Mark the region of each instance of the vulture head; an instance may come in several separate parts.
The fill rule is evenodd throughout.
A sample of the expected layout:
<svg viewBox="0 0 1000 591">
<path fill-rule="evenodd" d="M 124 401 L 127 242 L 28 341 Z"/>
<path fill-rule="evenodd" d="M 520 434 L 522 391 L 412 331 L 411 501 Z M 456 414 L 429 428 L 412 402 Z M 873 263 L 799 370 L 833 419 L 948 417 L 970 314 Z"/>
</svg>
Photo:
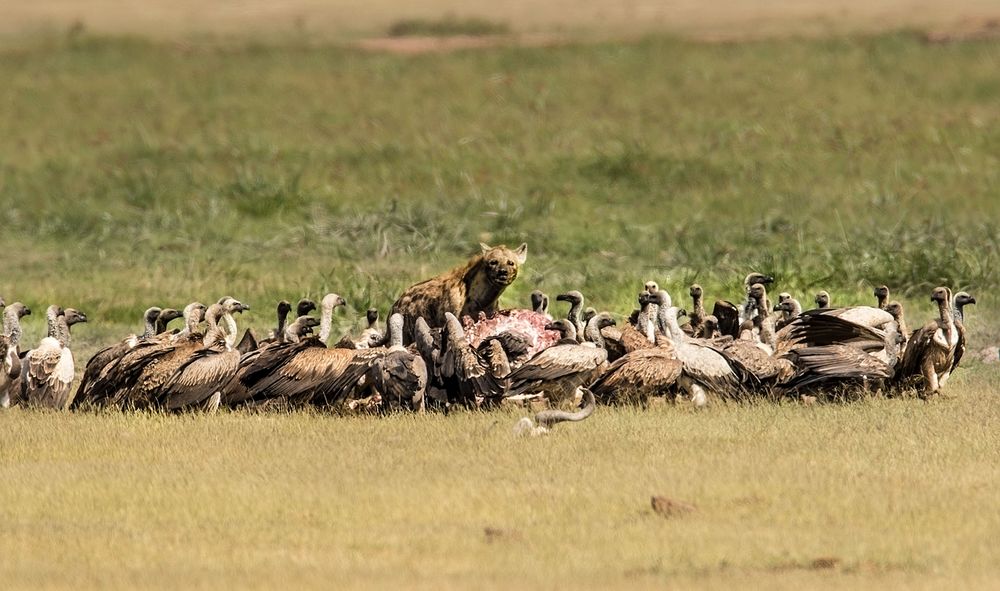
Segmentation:
<svg viewBox="0 0 1000 591">
<path fill-rule="evenodd" d="M 287 316 L 291 311 L 291 304 L 285 300 L 281 300 L 277 305 L 277 313 L 279 317 Z"/>
<path fill-rule="evenodd" d="M 951 290 L 946 287 L 936 287 L 932 292 L 930 300 L 939 304 L 945 304 L 950 303 L 951 297 Z"/>
<path fill-rule="evenodd" d="M 771 276 L 765 275 L 758 273 L 751 273 L 746 276 L 744 281 L 744 285 L 748 288 L 755 284 L 762 284 L 766 285 L 774 282 L 774 278 Z"/>
<path fill-rule="evenodd" d="M 777 299 L 778 303 L 779 303 L 783 302 L 792 298 L 791 294 L 787 292 L 782 292 L 778 294 Z"/>
<path fill-rule="evenodd" d="M 692 284 L 689 289 L 689 294 L 692 299 L 697 300 L 701 299 L 703 296 L 703 288 L 698 284 Z"/>
<path fill-rule="evenodd" d="M 588 323 L 588 328 L 595 326 L 597 330 L 616 325 L 616 322 L 608 312 L 601 312 L 594 316 Z"/>
<path fill-rule="evenodd" d="M 971 304 L 976 305 L 976 299 L 967 292 L 961 291 L 954 295 L 954 306 L 960 309 L 967 305 Z"/>
<path fill-rule="evenodd" d="M 312 300 L 307 298 L 303 298 L 297 303 L 296 310 L 296 317 L 304 316 L 317 309 L 316 303 Z M 290 311 L 290 305 L 289 308 Z"/>
<path fill-rule="evenodd" d="M 824 309 L 830 307 L 830 296 L 828 292 L 824 290 L 817 293 L 814 300 L 817 308 Z"/>
<path fill-rule="evenodd" d="M 234 298 L 228 296 L 223 298 L 218 302 L 223 308 L 225 312 L 232 314 L 235 313 L 242 313 L 242 311 L 249 310 L 250 306 L 242 303 Z"/>
<path fill-rule="evenodd" d="M 897 323 L 900 323 L 902 317 L 904 313 L 903 305 L 899 302 L 894 300 L 890 302 L 886 305 L 885 311 L 889 313 Z"/>
<path fill-rule="evenodd" d="M 703 325 L 702 334 L 707 338 L 713 338 L 719 333 L 718 324 L 718 318 L 713 315 L 707 315 L 703 320 Z"/>
<path fill-rule="evenodd" d="M 63 313 L 67 326 L 72 326 L 79 323 L 83 323 L 87 322 L 87 316 L 82 312 L 73 308 L 66 308 Z"/>
<path fill-rule="evenodd" d="M 575 306 L 582 305 L 584 298 L 581 292 L 573 290 L 565 293 L 559 294 L 555 297 L 557 301 L 564 301 L 569 302 L 571 306 Z"/>
<path fill-rule="evenodd" d="M 159 317 L 162 310 L 158 307 L 153 306 L 149 308 L 145 311 L 143 315 L 143 319 L 145 323 L 151 326 L 155 325 L 155 324 Z"/>
<path fill-rule="evenodd" d="M 193 302 L 184 307 L 183 314 L 189 323 L 196 324 L 202 322 L 206 317 L 207 308 L 204 304 L 197 302 Z"/>
<path fill-rule="evenodd" d="M 168 323 L 183 316 L 183 313 L 173 308 L 165 308 L 160 311 L 156 318 L 157 333 L 166 331 Z"/>
<path fill-rule="evenodd" d="M 548 303 L 548 296 L 539 290 L 534 290 L 530 295 L 530 300 L 533 311 L 539 313 L 543 314 L 547 313 Z"/>
<path fill-rule="evenodd" d="M 798 302 L 791 298 L 785 300 L 780 302 L 774 306 L 773 310 L 782 312 L 789 316 L 793 316 L 798 314 L 800 312 L 796 309 Z"/>
<path fill-rule="evenodd" d="M 8 313 L 13 309 L 16 313 L 18 318 L 22 318 L 27 315 L 31 315 L 31 310 L 27 306 L 20 302 L 16 302 L 6 309 Z"/>
<path fill-rule="evenodd" d="M 379 319 L 379 312 L 377 308 L 369 308 L 366 312 L 366 320 L 368 324 L 368 328 L 375 328 L 377 323 Z"/>
<path fill-rule="evenodd" d="M 583 312 L 582 317 L 584 323 L 588 323 L 593 317 L 597 315 L 597 309 L 588 306 Z"/>
<path fill-rule="evenodd" d="M 764 302 L 766 298 L 766 289 L 764 285 L 760 283 L 752 284 L 748 293 L 749 297 L 753 299 L 758 302 Z"/>
<path fill-rule="evenodd" d="M 566 319 L 560 319 L 544 325 L 545 330 L 559 331 L 561 340 L 577 340 L 577 332 L 573 323 Z"/>
<path fill-rule="evenodd" d="M 671 300 L 669 295 L 666 291 L 658 290 L 657 292 L 653 293 L 650 302 L 657 304 L 662 307 L 669 307 Z"/>
<path fill-rule="evenodd" d="M 654 294 L 658 292 L 659 288 L 658 284 L 654 281 L 646 281 L 644 284 L 644 290 L 650 294 Z"/>
<path fill-rule="evenodd" d="M 890 293 L 889 289 L 886 285 L 882 285 L 873 289 L 873 294 L 877 300 L 879 308 L 885 309 Z"/>
<path fill-rule="evenodd" d="M 302 315 L 297 318 L 285 331 L 299 339 L 312 333 L 314 328 L 320 324 L 320 320 L 307 315 Z"/>
<path fill-rule="evenodd" d="M 324 309 L 328 309 L 332 310 L 338 306 L 346 306 L 346 301 L 339 294 L 329 293 L 322 299 L 321 304 Z"/>
</svg>

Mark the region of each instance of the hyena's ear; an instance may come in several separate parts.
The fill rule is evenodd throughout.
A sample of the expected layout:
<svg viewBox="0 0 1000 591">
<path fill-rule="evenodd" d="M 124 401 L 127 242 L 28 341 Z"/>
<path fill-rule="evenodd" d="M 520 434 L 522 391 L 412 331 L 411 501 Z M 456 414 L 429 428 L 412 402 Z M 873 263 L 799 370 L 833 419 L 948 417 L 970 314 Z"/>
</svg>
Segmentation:
<svg viewBox="0 0 1000 591">
<path fill-rule="evenodd" d="M 481 242 L 479 242 L 483 254 L 487 253 L 488 251 L 492 250 L 492 247 L 491 247 L 485 243 Z"/>
<path fill-rule="evenodd" d="M 514 251 L 517 256 L 519 264 L 524 264 L 526 260 L 527 250 L 527 244 L 523 243 Z"/>
</svg>

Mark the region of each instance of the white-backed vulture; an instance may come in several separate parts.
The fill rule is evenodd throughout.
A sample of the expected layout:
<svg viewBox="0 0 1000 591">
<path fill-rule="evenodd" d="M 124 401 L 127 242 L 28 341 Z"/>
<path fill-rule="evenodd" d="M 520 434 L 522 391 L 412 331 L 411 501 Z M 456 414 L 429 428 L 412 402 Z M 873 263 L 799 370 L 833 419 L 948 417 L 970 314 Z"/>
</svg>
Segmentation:
<svg viewBox="0 0 1000 591">
<path fill-rule="evenodd" d="M 332 331 L 332 321 L 334 309 L 339 306 L 347 306 L 344 298 L 334 293 L 328 293 L 321 301 L 321 320 L 319 337 L 319 341 L 326 347 Z"/>
<path fill-rule="evenodd" d="M 885 310 L 890 313 L 896 323 L 901 342 L 901 351 L 904 349 L 909 338 L 909 333 L 905 318 L 904 306 L 899 302 L 894 300 L 886 305 Z"/>
<path fill-rule="evenodd" d="M 440 370 L 450 402 L 463 404 L 472 409 L 482 401 L 497 402 L 503 393 L 503 387 L 494 377 L 487 362 L 480 357 L 467 341 L 461 323 L 449 312 L 445 312 L 446 321 L 442 336 L 442 347 L 440 357 Z"/>
<path fill-rule="evenodd" d="M 584 303 L 584 297 L 581 292 L 575 290 L 556 295 L 556 300 L 570 302 L 570 307 L 565 318 L 573 323 L 577 333 L 577 338 L 582 342 L 584 337 L 585 325 L 582 315 Z"/>
<path fill-rule="evenodd" d="M 774 306 L 774 311 L 779 312 L 780 316 L 776 322 L 775 329 L 780 331 L 785 327 L 791 324 L 802 312 L 802 307 L 798 300 L 790 296 L 782 300 L 779 294 L 779 302 Z"/>
<path fill-rule="evenodd" d="M 676 359 L 673 348 L 655 347 L 637 350 L 629 353 L 612 363 L 606 372 L 591 385 L 590 389 L 601 403 L 637 403 L 644 406 L 648 403 L 649 397 L 667 395 L 676 389 L 676 383 L 682 372 L 682 363 Z"/>
<path fill-rule="evenodd" d="M 952 312 L 956 328 L 959 334 L 959 339 L 956 345 L 955 355 L 952 367 L 952 372 L 957 368 L 966 351 L 967 346 L 964 310 L 965 306 L 971 304 L 976 305 L 976 299 L 967 292 L 961 291 L 953 295 Z"/>
<path fill-rule="evenodd" d="M 115 363 L 128 351 L 134 348 L 140 343 L 148 340 L 158 333 L 159 318 L 163 310 L 156 306 L 146 309 L 142 317 L 144 330 L 141 335 L 132 334 L 118 342 L 98 351 L 88 361 L 71 407 L 76 408 L 93 403 L 94 395 L 94 384 L 101 384 L 99 377 L 111 364 Z"/>
<path fill-rule="evenodd" d="M 235 374 L 239 367 L 241 352 L 230 347 L 228 336 L 220 324 L 207 330 L 203 340 L 203 346 L 186 359 L 176 371 L 170 376 L 156 395 L 156 406 L 171 411 L 193 410 L 198 409 L 214 412 L 220 405 L 222 390 Z M 214 315 L 214 305 L 209 307 L 207 316 Z"/>
<path fill-rule="evenodd" d="M 555 409 L 545 410 L 536 414 L 534 423 L 529 417 L 524 417 L 516 423 L 513 431 L 515 436 L 521 437 L 528 436 L 536 437 L 547 434 L 555 424 L 563 422 L 578 422 L 584 420 L 593 414 L 596 406 L 595 396 L 591 391 L 585 388 L 581 388 L 582 394 L 581 405 L 578 411 L 572 412 Z"/>
<path fill-rule="evenodd" d="M 877 300 L 877 307 L 880 309 L 885 310 L 889 302 L 890 291 L 887 285 L 884 285 L 877 287 L 872 291 Z"/>
<path fill-rule="evenodd" d="M 208 319 L 207 309 L 202 303 L 194 302 L 184 308 L 185 327 L 179 333 L 158 335 L 138 344 L 102 371 L 95 381 L 90 397 L 93 403 L 100 406 L 140 409 L 154 406 L 156 393 L 175 371 L 190 355 L 203 346 L 203 334 L 196 332 L 201 321 Z M 209 329 L 214 327 L 221 310 L 210 320 Z"/>
<path fill-rule="evenodd" d="M 222 328 L 227 347 L 231 348 L 235 348 L 237 344 L 237 327 L 234 314 L 249 310 L 250 306 L 242 303 L 234 298 L 227 296 L 223 296 L 217 303 L 222 306 L 225 312 L 220 320 L 220 327 Z M 246 333 L 243 338 L 246 342 L 245 347 L 256 347 L 256 340 L 251 333 Z"/>
<path fill-rule="evenodd" d="M 692 309 L 688 316 L 689 322 L 681 327 L 683 331 L 690 336 L 697 338 L 703 337 L 702 328 L 706 314 L 703 298 L 703 288 L 698 284 L 692 284 L 689 289 L 689 294 L 692 299 Z"/>
<path fill-rule="evenodd" d="M 831 307 L 831 300 L 830 296 L 828 292 L 823 290 L 816 294 L 814 300 L 817 309 L 827 309 Z"/>
<path fill-rule="evenodd" d="M 40 342 L 38 346 L 27 354 L 23 372 L 24 395 L 29 405 L 64 410 L 68 408 L 73 400 L 71 385 L 75 375 L 73 355 L 69 347 L 70 341 L 70 326 L 78 322 L 86 322 L 86 316 L 71 309 L 69 319 L 63 309 L 53 305 L 48 308 L 46 313 L 49 335 Z"/>
<path fill-rule="evenodd" d="M 321 339 L 323 335 L 322 328 L 332 326 L 332 315 L 335 307 L 345 304 L 342 297 L 330 293 L 321 305 L 320 338 L 304 338 L 296 343 L 276 343 L 251 354 L 255 356 L 238 371 L 234 379 L 240 381 L 238 385 L 232 384 L 225 388 L 223 399 L 229 404 L 245 402 L 252 405 L 275 404 L 294 406 L 310 405 L 331 406 L 339 404 L 355 388 L 356 383 L 339 384 L 338 380 L 351 365 L 359 351 L 352 349 L 327 348 Z"/>
<path fill-rule="evenodd" d="M 573 399 L 579 387 L 594 382 L 607 368 L 607 353 L 603 347 L 603 338 L 599 329 L 615 324 L 608 313 L 600 313 L 591 320 L 585 330 L 592 342 L 584 344 L 560 344 L 547 348 L 507 375 L 510 385 L 507 396 L 542 393 L 552 405 L 559 405 L 564 401 Z"/>
<path fill-rule="evenodd" d="M 734 397 L 743 392 L 743 383 L 749 381 L 749 374 L 739 362 L 707 341 L 689 340 L 680 328 L 677 317 L 682 311 L 675 307 L 661 307 L 660 315 L 668 327 L 668 337 L 671 339 L 676 359 L 682 362 L 682 375 L 677 379 L 680 386 L 689 396 L 696 408 L 707 405 L 709 392 L 725 397 Z"/>
<path fill-rule="evenodd" d="M 183 316 L 182 312 L 172 308 L 163 308 L 156 317 L 154 334 L 162 334 L 167 332 L 169 323 L 174 320 Z"/>
<path fill-rule="evenodd" d="M 4 345 L 4 353 L 0 370 L 0 407 L 5 408 L 13 404 L 20 404 L 24 402 L 22 394 L 22 360 L 20 354 L 20 344 L 22 333 L 20 319 L 31 314 L 31 310 L 21 302 L 17 302 L 5 308 L 3 316 L 3 335 L 0 339 Z"/>
<path fill-rule="evenodd" d="M 917 381 L 922 387 L 922 396 L 926 397 L 935 395 L 947 381 L 954 366 L 955 353 L 960 339 L 959 331 L 955 324 L 952 309 L 952 291 L 946 287 L 938 287 L 933 290 L 931 298 L 938 306 L 938 317 L 914 332 L 908 342 L 898 374 L 899 381 Z"/>
<path fill-rule="evenodd" d="M 727 335 L 739 339 L 740 326 L 747 320 L 751 320 L 756 311 L 756 307 L 749 297 L 750 287 L 756 283 L 767 285 L 774 281 L 773 277 L 757 273 L 750 273 L 745 278 L 743 283 L 744 291 L 744 298 L 739 306 L 725 300 L 716 300 L 712 315 L 718 319 L 719 329 L 722 335 Z"/>
<path fill-rule="evenodd" d="M 546 294 L 539 290 L 534 290 L 530 295 L 530 300 L 533 311 L 544 315 L 548 315 L 549 298 Z"/>
</svg>

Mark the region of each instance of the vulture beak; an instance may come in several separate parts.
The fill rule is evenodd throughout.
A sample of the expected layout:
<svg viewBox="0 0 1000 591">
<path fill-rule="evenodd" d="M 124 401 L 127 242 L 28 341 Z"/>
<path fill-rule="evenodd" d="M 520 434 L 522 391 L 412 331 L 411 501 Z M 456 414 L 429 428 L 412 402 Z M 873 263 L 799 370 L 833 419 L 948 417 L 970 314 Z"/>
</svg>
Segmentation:
<svg viewBox="0 0 1000 591">
<path fill-rule="evenodd" d="M 569 295 L 567 294 L 559 294 L 555 297 L 557 301 L 570 301 L 571 299 Z"/>
<path fill-rule="evenodd" d="M 769 284 L 774 282 L 774 278 L 771 276 L 764 276 L 761 282 L 765 284 Z"/>
<path fill-rule="evenodd" d="M 773 306 L 772 311 L 780 311 L 781 309 L 781 304 L 777 304 Z"/>
<path fill-rule="evenodd" d="M 337 304 L 342 306 L 346 306 L 347 304 L 346 300 L 342 297 L 338 296 Z"/>
<path fill-rule="evenodd" d="M 546 330 L 553 331 L 557 331 L 559 330 L 557 326 L 553 323 L 549 323 L 544 326 L 545 331 Z"/>
<path fill-rule="evenodd" d="M 973 304 L 973 305 L 977 303 L 975 297 L 971 297 L 967 300 L 967 304 Z"/>
<path fill-rule="evenodd" d="M 81 312 L 79 314 L 80 322 L 84 322 L 84 323 L 88 321 L 86 314 L 85 314 Z"/>
<path fill-rule="evenodd" d="M 24 309 L 24 315 L 31 315 L 31 309 L 26 307 Z"/>
</svg>

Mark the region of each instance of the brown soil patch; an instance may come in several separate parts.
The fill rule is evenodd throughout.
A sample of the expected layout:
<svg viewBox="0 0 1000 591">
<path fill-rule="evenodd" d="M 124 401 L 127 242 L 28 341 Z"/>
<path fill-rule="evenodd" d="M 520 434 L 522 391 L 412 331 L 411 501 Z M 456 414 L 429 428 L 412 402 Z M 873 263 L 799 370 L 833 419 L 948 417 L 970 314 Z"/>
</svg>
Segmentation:
<svg viewBox="0 0 1000 591">
<path fill-rule="evenodd" d="M 360 40 L 354 45 L 365 50 L 410 55 L 428 53 L 439 53 L 463 50 L 514 46 L 521 47 L 545 47 L 569 43 L 569 38 L 547 34 L 536 34 L 534 35 L 497 35 L 479 36 L 461 35 L 442 37 L 419 36 L 405 37 L 380 37 Z"/>
</svg>

